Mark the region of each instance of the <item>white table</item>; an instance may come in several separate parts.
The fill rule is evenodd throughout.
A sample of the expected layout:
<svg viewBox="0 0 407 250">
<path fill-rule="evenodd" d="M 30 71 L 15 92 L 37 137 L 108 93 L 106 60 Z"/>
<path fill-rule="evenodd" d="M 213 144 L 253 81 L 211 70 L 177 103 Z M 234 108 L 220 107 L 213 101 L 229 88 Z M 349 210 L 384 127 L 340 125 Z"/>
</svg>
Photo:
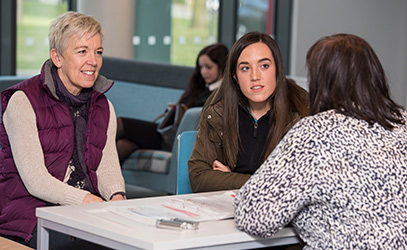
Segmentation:
<svg viewBox="0 0 407 250">
<path fill-rule="evenodd" d="M 237 229 L 233 219 L 213 221 L 201 222 L 198 230 L 188 230 L 180 231 L 158 228 L 154 226 L 136 222 L 131 224 L 131 226 L 118 223 L 115 221 L 93 215 L 88 212 L 102 210 L 107 207 L 124 207 L 148 204 L 160 204 L 174 196 L 163 196 L 159 197 L 136 199 L 122 201 L 99 203 L 71 206 L 60 206 L 39 208 L 35 211 L 38 218 L 38 241 L 37 250 L 48 250 L 49 242 L 49 230 L 53 230 L 115 249 L 125 250 L 130 249 L 241 249 L 259 248 L 261 247 L 294 244 L 300 242 L 292 228 L 285 228 L 277 233 L 274 237 L 266 239 L 259 238 L 251 236 Z M 178 196 L 179 197 L 189 197 L 215 194 L 213 193 L 208 193 L 190 194 Z"/>
</svg>

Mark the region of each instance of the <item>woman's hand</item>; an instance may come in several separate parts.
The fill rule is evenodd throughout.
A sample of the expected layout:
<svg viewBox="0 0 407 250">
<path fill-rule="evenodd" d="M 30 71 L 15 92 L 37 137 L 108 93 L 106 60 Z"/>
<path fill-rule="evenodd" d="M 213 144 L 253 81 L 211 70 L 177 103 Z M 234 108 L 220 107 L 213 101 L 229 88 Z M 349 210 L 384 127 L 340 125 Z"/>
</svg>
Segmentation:
<svg viewBox="0 0 407 250">
<path fill-rule="evenodd" d="M 213 170 L 218 170 L 224 172 L 231 172 L 230 168 L 227 166 L 221 163 L 220 161 L 216 160 L 215 160 L 212 165 Z"/>
<path fill-rule="evenodd" d="M 82 202 L 82 204 L 87 204 L 91 203 L 104 202 L 102 201 L 104 200 L 99 197 L 92 194 L 87 194 L 84 198 Z"/>
</svg>

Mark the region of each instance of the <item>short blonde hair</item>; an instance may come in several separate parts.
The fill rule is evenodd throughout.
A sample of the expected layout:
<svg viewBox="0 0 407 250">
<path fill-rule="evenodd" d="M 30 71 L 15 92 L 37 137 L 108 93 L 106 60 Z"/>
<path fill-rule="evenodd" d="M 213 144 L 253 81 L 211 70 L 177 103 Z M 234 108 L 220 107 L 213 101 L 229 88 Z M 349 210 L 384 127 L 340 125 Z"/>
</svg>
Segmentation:
<svg viewBox="0 0 407 250">
<path fill-rule="evenodd" d="M 49 29 L 49 49 L 50 51 L 55 48 L 57 51 L 63 55 L 64 51 L 67 46 L 67 41 L 71 35 L 78 34 L 81 39 L 86 33 L 90 38 L 99 33 L 103 41 L 103 33 L 101 25 L 93 16 L 89 16 L 84 14 L 72 11 L 68 11 L 54 19 L 51 23 Z"/>
</svg>

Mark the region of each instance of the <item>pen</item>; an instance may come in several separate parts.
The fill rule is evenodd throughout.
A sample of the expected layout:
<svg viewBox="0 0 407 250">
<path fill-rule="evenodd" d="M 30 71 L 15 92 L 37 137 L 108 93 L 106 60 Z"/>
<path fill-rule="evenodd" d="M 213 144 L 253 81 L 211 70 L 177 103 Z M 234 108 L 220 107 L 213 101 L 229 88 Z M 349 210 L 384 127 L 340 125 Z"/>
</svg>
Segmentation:
<svg viewBox="0 0 407 250">
<path fill-rule="evenodd" d="M 169 220 L 162 219 L 158 219 L 156 222 L 156 226 L 159 228 L 173 229 L 182 230 L 195 230 L 199 228 L 199 222 L 190 221 L 177 218 L 173 218 Z"/>
</svg>

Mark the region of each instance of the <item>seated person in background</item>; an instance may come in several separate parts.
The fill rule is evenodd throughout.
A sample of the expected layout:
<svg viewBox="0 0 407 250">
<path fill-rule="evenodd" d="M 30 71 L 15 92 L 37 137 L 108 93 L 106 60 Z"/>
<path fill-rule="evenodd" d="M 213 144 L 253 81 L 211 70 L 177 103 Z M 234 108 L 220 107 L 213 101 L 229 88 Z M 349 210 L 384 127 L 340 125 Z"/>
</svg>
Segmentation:
<svg viewBox="0 0 407 250">
<path fill-rule="evenodd" d="M 290 130 L 261 167 L 238 192 L 235 202 L 235 220 L 239 228 L 250 234 L 268 238 L 291 222 L 299 235 L 306 244 L 305 249 L 407 249 L 406 227 L 407 199 L 407 176 L 406 172 L 407 158 L 407 113 L 391 99 L 384 71 L 376 54 L 366 41 L 354 35 L 338 34 L 320 39 L 310 49 L 307 54 L 307 61 L 310 97 L 310 116 L 303 119 Z"/>
<path fill-rule="evenodd" d="M 201 50 L 198 55 L 194 72 L 191 76 L 187 87 L 183 94 L 178 102 L 184 107 L 184 109 L 203 106 L 206 100 L 213 91 L 221 85 L 221 80 L 225 66 L 225 63 L 228 52 L 227 48 L 224 44 L 218 43 L 206 47 Z M 135 119 L 125 118 L 118 118 L 118 125 L 116 142 L 120 161 L 122 163 L 127 159 L 130 154 L 139 149 L 163 149 L 163 137 L 157 129 L 158 123 Z M 171 151 L 172 143 L 168 142 L 166 149 Z"/>
<path fill-rule="evenodd" d="M 44 63 L 40 74 L 7 89 L 1 93 L 2 109 L 2 120 L 0 131 L 1 154 L 0 159 L 0 235 L 35 248 L 37 238 L 36 233 L 37 219 L 35 215 L 35 208 L 56 205 L 70 205 L 119 200 L 123 200 L 125 189 L 115 145 L 116 119 L 113 107 L 103 93 L 112 86 L 113 82 L 98 74 L 101 67 L 103 50 L 102 43 L 103 34 L 101 26 L 93 17 L 74 12 L 66 12 L 52 22 L 49 29 L 50 59 Z M 79 240 L 72 240 L 67 235 L 51 232 L 50 239 L 50 249 L 101 249 L 101 247 Z"/>
<path fill-rule="evenodd" d="M 302 117 L 308 115 L 308 93 L 293 81 L 286 78 L 281 54 L 277 44 L 268 34 L 252 32 L 240 38 L 233 46 L 229 54 L 222 86 L 208 99 L 203 109 L 200 123 L 200 127 L 192 154 L 188 163 L 191 187 L 194 192 L 237 189 L 243 185 L 257 169 L 278 143 L 285 133 Z"/>
</svg>

